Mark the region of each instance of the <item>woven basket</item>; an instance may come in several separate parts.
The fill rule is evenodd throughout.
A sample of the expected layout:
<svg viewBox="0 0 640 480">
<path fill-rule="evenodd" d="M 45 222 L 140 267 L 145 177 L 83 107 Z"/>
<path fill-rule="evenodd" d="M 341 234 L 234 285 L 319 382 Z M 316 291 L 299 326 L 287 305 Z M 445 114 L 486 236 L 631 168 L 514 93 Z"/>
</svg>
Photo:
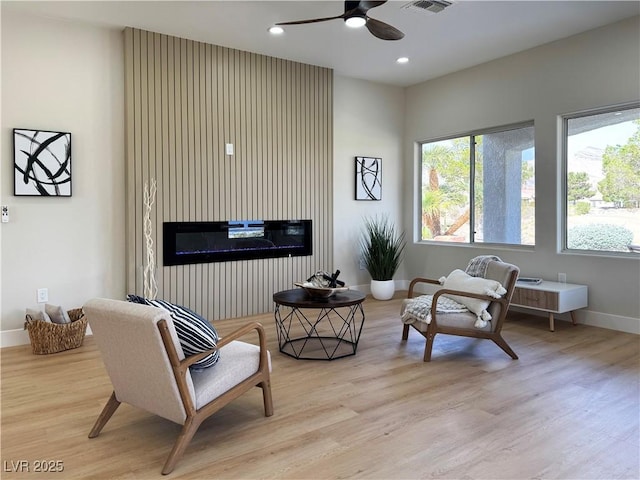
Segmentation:
<svg viewBox="0 0 640 480">
<path fill-rule="evenodd" d="M 33 354 L 50 354 L 76 348 L 82 345 L 85 335 L 88 321 L 81 308 L 75 309 L 67 311 L 72 323 L 64 324 L 51 323 L 38 320 L 33 320 L 28 314 L 24 326 L 28 332 L 32 348 Z"/>
</svg>

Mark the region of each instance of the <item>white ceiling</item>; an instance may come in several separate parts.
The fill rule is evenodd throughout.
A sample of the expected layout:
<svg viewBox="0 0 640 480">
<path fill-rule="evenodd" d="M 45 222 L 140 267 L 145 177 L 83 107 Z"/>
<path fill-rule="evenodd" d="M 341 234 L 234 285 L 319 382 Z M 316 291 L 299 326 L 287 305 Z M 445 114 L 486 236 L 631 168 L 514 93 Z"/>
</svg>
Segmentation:
<svg viewBox="0 0 640 480">
<path fill-rule="evenodd" d="M 61 1 L 2 1 L 2 9 L 8 8 L 46 16 L 78 20 L 95 24 L 120 28 L 128 26 L 261 54 L 332 68 L 341 75 L 401 86 L 414 84 L 640 14 L 640 1 L 579 1 L 528 1 L 453 0 L 454 4 L 438 14 L 402 9 L 410 0 L 393 0 L 368 12 L 371 17 L 393 25 L 405 33 L 404 39 L 397 41 L 385 41 L 375 38 L 364 28 L 355 30 L 347 27 L 342 20 L 286 27 L 285 34 L 276 37 L 267 32 L 268 27 L 277 22 L 341 15 L 344 10 L 344 2 L 327 1 Z M 411 62 L 403 65 L 395 64 L 395 58 L 408 56 Z"/>
</svg>

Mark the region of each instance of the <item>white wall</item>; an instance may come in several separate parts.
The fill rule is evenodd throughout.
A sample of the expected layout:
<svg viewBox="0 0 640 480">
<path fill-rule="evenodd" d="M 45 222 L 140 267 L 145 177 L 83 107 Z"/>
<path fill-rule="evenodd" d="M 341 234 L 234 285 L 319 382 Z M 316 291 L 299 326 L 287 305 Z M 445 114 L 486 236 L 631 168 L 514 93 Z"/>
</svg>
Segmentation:
<svg viewBox="0 0 640 480">
<path fill-rule="evenodd" d="M 334 180 L 333 188 L 334 210 L 334 266 L 342 271 L 339 278 L 351 286 L 360 285 L 363 291 L 368 291 L 371 278 L 366 270 L 359 270 L 359 253 L 358 240 L 363 226 L 362 221 L 365 216 L 387 215 L 398 227 L 402 227 L 402 140 L 404 105 L 404 89 L 335 75 L 334 80 Z M 355 159 L 356 155 L 382 158 L 382 201 L 355 201 Z M 402 265 L 395 277 L 396 281 L 405 278 Z"/>
<path fill-rule="evenodd" d="M 569 280 L 590 285 L 590 308 L 579 316 L 584 321 L 638 332 L 640 267 L 637 260 L 555 254 L 557 207 L 555 196 L 558 183 L 556 117 L 561 113 L 637 99 L 640 77 L 637 19 L 555 43 L 423 84 L 406 90 L 338 76 L 334 80 L 334 265 L 343 271 L 341 278 L 351 285 L 369 286 L 369 274 L 358 269 L 358 236 L 363 215 L 385 213 L 409 232 L 415 215 L 412 149 L 415 141 L 468 130 L 532 119 L 536 120 L 538 235 L 535 251 L 485 249 L 410 245 L 407 260 L 395 279 L 402 281 L 419 274 L 441 276 L 478 253 L 495 253 L 521 266 L 526 274 L 555 278 L 557 271 L 567 272 Z M 36 288 L 49 287 L 50 302 L 72 308 L 97 295 L 118 298 L 125 294 L 123 87 L 123 43 L 122 32 L 18 14 L 2 3 L 2 75 L 0 200 L 11 208 L 11 223 L 0 225 L 0 325 L 3 345 L 27 338 L 22 330 L 24 308 L 36 306 Z M 13 197 L 12 129 L 16 127 L 72 131 L 73 157 L 73 198 Z M 383 160 L 383 201 L 377 202 L 354 201 L 354 157 L 358 155 L 380 156 Z"/>
<path fill-rule="evenodd" d="M 120 31 L 28 16 L 13 11 L 2 4 L 2 71 L 1 150 L 2 159 L 0 188 L 1 204 L 10 206 L 10 223 L 0 224 L 2 238 L 0 312 L 3 346 L 26 338 L 22 330 L 25 307 L 37 308 L 36 288 L 49 288 L 49 303 L 75 308 L 94 296 L 124 297 L 124 148 L 123 39 Z M 13 197 L 13 174 L 12 131 L 13 127 L 72 132 L 72 198 Z"/>
<path fill-rule="evenodd" d="M 640 58 L 639 17 L 628 20 L 494 61 L 408 88 L 405 136 L 405 170 L 404 223 L 412 226 L 418 219 L 418 190 L 414 178 L 417 162 L 413 154 L 415 142 L 485 128 L 525 121 L 534 120 L 536 140 L 536 249 L 502 249 L 416 244 L 410 247 L 406 263 L 408 277 L 424 275 L 437 278 L 456 268 L 463 268 L 471 257 L 480 254 L 493 254 L 520 266 L 523 275 L 556 280 L 558 272 L 566 272 L 568 282 L 589 285 L 589 309 L 578 313 L 579 320 L 592 324 L 640 333 L 640 263 L 638 258 L 618 258 L 557 253 L 560 220 L 559 193 L 560 140 L 558 115 L 640 99 Z"/>
</svg>

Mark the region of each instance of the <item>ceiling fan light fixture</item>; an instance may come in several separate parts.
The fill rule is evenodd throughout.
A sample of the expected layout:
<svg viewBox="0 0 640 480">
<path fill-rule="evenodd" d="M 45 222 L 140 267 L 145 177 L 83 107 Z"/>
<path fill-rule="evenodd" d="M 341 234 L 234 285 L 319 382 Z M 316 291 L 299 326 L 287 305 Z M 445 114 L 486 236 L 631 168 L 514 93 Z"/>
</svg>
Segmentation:
<svg viewBox="0 0 640 480">
<path fill-rule="evenodd" d="M 351 28 L 356 28 L 366 26 L 367 30 L 375 37 L 382 40 L 399 40 L 404 37 L 404 33 L 391 25 L 374 18 L 369 17 L 367 12 L 388 2 L 384 0 L 368 1 L 360 0 L 358 1 L 344 1 L 344 14 L 329 17 L 315 18 L 275 23 L 278 26 L 311 24 L 328 21 L 341 19 Z"/>
<path fill-rule="evenodd" d="M 353 16 L 345 19 L 345 22 L 348 27 L 353 28 L 359 28 L 365 25 L 367 20 L 363 17 L 359 16 Z"/>
<path fill-rule="evenodd" d="M 279 35 L 283 33 L 284 33 L 284 29 L 282 27 L 275 25 L 277 26 L 273 26 L 268 29 L 268 32 L 274 35 Z"/>
</svg>

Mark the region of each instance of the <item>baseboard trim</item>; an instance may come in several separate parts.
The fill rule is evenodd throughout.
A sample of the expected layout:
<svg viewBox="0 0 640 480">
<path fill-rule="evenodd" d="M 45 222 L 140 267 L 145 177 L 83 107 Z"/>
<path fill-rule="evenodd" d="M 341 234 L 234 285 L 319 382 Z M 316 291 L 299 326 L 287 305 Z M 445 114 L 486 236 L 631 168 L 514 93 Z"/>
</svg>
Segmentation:
<svg viewBox="0 0 640 480">
<path fill-rule="evenodd" d="M 23 329 L 15 329 L 11 330 L 0 331 L 0 348 L 5 348 L 9 347 L 26 345 L 30 344 L 29 336 L 27 331 Z M 91 327 L 87 325 L 86 335 L 92 335 Z"/>
<path fill-rule="evenodd" d="M 575 312 L 577 323 L 591 326 L 640 335 L 640 319 L 631 317 L 627 317 L 586 310 L 582 309 Z M 535 310 L 513 307 L 513 311 L 520 311 L 548 318 L 548 314 L 544 312 Z M 406 280 L 395 280 L 396 291 L 408 290 L 410 281 Z M 370 284 L 364 285 L 354 285 L 350 287 L 370 295 Z M 567 313 L 555 315 L 555 320 L 571 322 L 570 315 Z M 418 293 L 429 293 L 429 286 L 421 285 L 416 289 Z"/>
<path fill-rule="evenodd" d="M 640 335 L 640 319 L 631 317 L 627 317 L 586 310 L 579 310 L 575 312 L 577 319 L 577 323 L 591 326 Z M 0 331 L 0 348 L 25 345 L 30 343 L 27 331 L 22 329 L 15 329 L 13 330 Z M 395 280 L 396 291 L 408 290 L 409 281 L 403 280 Z M 350 287 L 370 295 L 370 285 L 354 285 Z M 516 307 L 514 310 L 526 312 L 541 316 L 546 316 L 543 312 L 518 308 Z M 561 321 L 571 321 L 569 314 L 555 315 L 555 319 Z M 88 325 L 86 335 L 93 335 Z"/>
<path fill-rule="evenodd" d="M 30 343 L 27 331 L 22 329 L 15 329 L 13 330 L 5 330 L 0 332 L 0 347 L 3 348 L 28 344 Z"/>
<path fill-rule="evenodd" d="M 410 282 L 406 280 L 395 280 L 394 283 L 396 292 L 405 290 L 408 290 Z M 357 285 L 351 285 L 350 288 L 356 290 L 358 290 L 368 295 L 371 293 L 370 286 L 370 282 L 369 284 Z"/>
<path fill-rule="evenodd" d="M 582 311 L 578 310 L 576 313 L 578 323 L 603 328 L 640 335 L 640 319 L 631 317 L 627 317 L 608 314 L 586 310 Z"/>
<path fill-rule="evenodd" d="M 608 314 L 581 309 L 574 312 L 577 324 L 586 325 L 640 335 L 640 320 L 632 317 L 627 317 Z M 509 311 L 523 312 L 543 318 L 548 322 L 548 313 L 540 310 L 536 310 L 519 307 L 511 307 Z M 569 312 L 564 314 L 554 314 L 554 320 L 559 321 L 572 322 Z"/>
</svg>

